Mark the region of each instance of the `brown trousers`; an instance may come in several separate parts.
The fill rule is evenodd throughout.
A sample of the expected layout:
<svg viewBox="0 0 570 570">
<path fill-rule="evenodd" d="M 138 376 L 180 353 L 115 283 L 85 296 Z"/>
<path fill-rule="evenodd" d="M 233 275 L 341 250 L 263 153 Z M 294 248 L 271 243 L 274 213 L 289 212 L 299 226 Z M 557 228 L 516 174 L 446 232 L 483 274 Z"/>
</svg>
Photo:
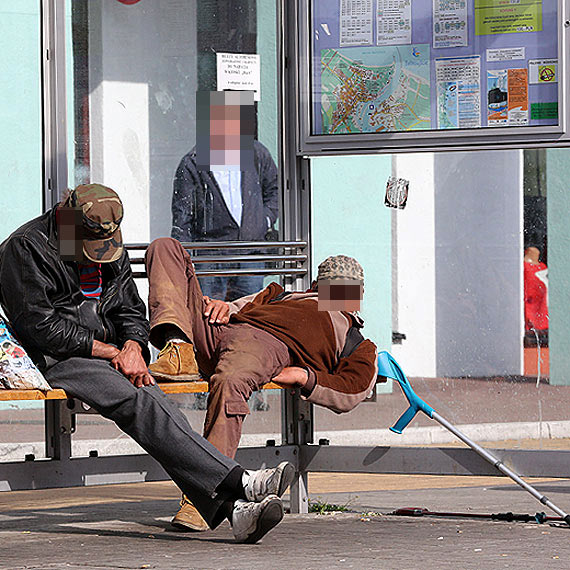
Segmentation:
<svg viewBox="0 0 570 570">
<path fill-rule="evenodd" d="M 149 283 L 150 341 L 159 349 L 162 341 L 157 333 L 157 326 L 166 324 L 175 325 L 184 332 L 194 345 L 198 364 L 202 373 L 209 377 L 209 395 L 203 435 L 220 451 L 232 459 L 235 455 L 241 435 L 243 421 L 249 413 L 247 402 L 253 391 L 259 389 L 291 362 L 287 346 L 269 333 L 247 324 L 233 323 L 226 325 L 211 325 L 204 316 L 205 303 L 191 258 L 178 241 L 171 238 L 159 238 L 150 244 L 145 259 Z"/>
</svg>

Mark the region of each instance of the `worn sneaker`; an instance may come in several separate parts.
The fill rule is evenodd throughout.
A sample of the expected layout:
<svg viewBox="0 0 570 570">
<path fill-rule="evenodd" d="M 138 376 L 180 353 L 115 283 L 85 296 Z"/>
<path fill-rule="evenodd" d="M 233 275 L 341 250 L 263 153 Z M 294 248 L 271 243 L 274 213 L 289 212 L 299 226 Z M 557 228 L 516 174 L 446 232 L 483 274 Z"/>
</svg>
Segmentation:
<svg viewBox="0 0 570 570">
<path fill-rule="evenodd" d="M 153 377 L 163 379 L 174 381 L 191 381 L 200 379 L 200 376 L 194 353 L 193 345 L 189 343 L 180 343 L 169 341 L 163 349 L 159 353 L 157 361 L 149 366 L 149 370 Z"/>
<path fill-rule="evenodd" d="M 275 495 L 269 495 L 260 502 L 249 502 L 241 500 L 237 500 L 234 504 L 234 508 L 232 512 L 232 527 L 234 536 L 237 543 L 248 543 L 252 544 L 257 542 L 283 519 L 284 514 L 283 505 L 281 499 Z"/>
<path fill-rule="evenodd" d="M 281 463 L 275 468 L 247 472 L 249 476 L 244 486 L 245 495 L 248 501 L 259 502 L 269 495 L 273 495 L 282 496 L 290 485 L 294 477 L 295 470 L 294 465 L 286 461 Z"/>
<path fill-rule="evenodd" d="M 190 501 L 183 495 L 180 505 L 180 509 L 172 519 L 170 524 L 181 530 L 199 532 L 205 531 L 209 529 L 208 525 L 191 501 Z"/>
</svg>

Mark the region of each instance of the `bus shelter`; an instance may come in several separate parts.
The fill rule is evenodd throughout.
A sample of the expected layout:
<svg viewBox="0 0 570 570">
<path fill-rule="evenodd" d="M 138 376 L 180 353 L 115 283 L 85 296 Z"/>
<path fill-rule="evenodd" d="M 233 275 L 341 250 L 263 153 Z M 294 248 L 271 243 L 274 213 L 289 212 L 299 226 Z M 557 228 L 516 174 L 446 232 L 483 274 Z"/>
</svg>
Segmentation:
<svg viewBox="0 0 570 570">
<path fill-rule="evenodd" d="M 280 280 L 286 288 L 306 288 L 322 258 L 340 253 L 356 257 L 365 268 L 364 334 L 397 358 L 419 394 L 472 438 L 500 451 L 501 458 L 525 475 L 566 476 L 570 444 L 570 421 L 567 416 L 570 325 L 569 201 L 566 188 L 570 173 L 568 98 L 568 3 L 562 0 L 423 2 L 376 0 L 218 1 L 194 0 L 21 0 L 16 6 L 0 8 L 3 52 L 2 127 L 2 238 L 30 218 L 58 202 L 64 189 L 93 180 L 117 189 L 125 205 L 124 242 L 139 245 L 171 233 L 173 179 L 180 160 L 197 142 L 197 91 L 254 91 L 255 137 L 268 148 L 279 170 L 279 217 L 273 227 L 275 243 L 260 258 L 255 244 L 242 244 L 238 259 L 266 281 Z M 256 464 L 281 452 L 296 458 L 300 476 L 293 488 L 293 509 L 306 510 L 306 475 L 308 471 L 392 473 L 487 474 L 493 470 L 426 418 L 418 418 L 401 437 L 388 431 L 406 405 L 401 393 L 390 382 L 378 385 L 375 396 L 344 416 L 311 407 L 293 394 L 273 390 L 246 421 L 240 454 Z M 0 421 L 7 426 L 0 472 L 6 490 L 26 458 L 50 461 L 50 447 L 44 445 L 43 419 L 52 437 L 59 427 L 43 403 L 0 404 Z M 129 460 L 141 452 L 115 428 L 95 415 L 76 413 L 71 451 L 76 457 L 107 456 L 125 467 L 122 481 L 146 477 L 127 468 Z M 198 430 L 204 415 L 194 396 L 182 396 L 178 402 Z M 103 472 L 83 484 L 110 482 Z M 407 195 L 406 204 L 389 202 L 396 195 Z M 146 281 L 140 279 L 140 294 L 146 297 Z"/>
</svg>

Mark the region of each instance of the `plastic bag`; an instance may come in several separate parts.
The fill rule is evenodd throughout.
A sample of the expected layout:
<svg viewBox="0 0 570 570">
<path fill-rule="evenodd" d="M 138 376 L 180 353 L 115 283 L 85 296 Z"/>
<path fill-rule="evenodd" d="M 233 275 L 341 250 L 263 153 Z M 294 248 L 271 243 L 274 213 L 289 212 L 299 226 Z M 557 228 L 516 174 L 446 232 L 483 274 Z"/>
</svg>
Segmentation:
<svg viewBox="0 0 570 570">
<path fill-rule="evenodd" d="M 11 332 L 7 322 L 0 316 L 0 389 L 16 389 L 23 390 L 28 389 L 51 390 L 51 388 L 41 373 Z"/>
</svg>

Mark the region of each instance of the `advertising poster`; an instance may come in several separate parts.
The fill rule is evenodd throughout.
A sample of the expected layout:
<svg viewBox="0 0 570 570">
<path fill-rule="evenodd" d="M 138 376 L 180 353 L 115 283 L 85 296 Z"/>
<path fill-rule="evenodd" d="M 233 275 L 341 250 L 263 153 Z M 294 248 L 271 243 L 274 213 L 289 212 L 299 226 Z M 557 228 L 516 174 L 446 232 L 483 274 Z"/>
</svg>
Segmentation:
<svg viewBox="0 0 570 570">
<path fill-rule="evenodd" d="M 508 77 L 507 70 L 494 70 L 487 72 L 487 119 L 489 127 L 508 126 Z"/>
<path fill-rule="evenodd" d="M 468 42 L 467 9 L 467 0 L 433 0 L 433 48 L 443 48 L 467 46 Z"/>
<path fill-rule="evenodd" d="M 340 46 L 363 45 L 371 45 L 373 38 L 373 4 L 372 0 L 340 0 Z"/>
<path fill-rule="evenodd" d="M 471 56 L 463 58 L 440 58 L 435 60 L 437 91 L 437 129 L 462 128 L 476 128 L 481 126 L 480 73 L 480 56 Z"/>
<path fill-rule="evenodd" d="M 528 64 L 529 76 L 529 84 L 539 84 L 558 83 L 558 59 L 538 59 L 536 60 L 529 60 Z"/>
<path fill-rule="evenodd" d="M 481 35 L 504 34 L 542 31 L 542 0 L 475 0 L 475 32 L 477 36 Z"/>
<path fill-rule="evenodd" d="M 508 122 L 509 126 L 517 126 L 528 125 L 529 118 L 528 97 L 528 72 L 526 68 L 521 69 L 508 69 Z"/>
<path fill-rule="evenodd" d="M 377 0 L 377 8 L 376 17 L 377 33 L 376 44 L 380 46 L 387 45 L 393 45 L 412 44 L 412 39 L 411 0 Z"/>
</svg>

